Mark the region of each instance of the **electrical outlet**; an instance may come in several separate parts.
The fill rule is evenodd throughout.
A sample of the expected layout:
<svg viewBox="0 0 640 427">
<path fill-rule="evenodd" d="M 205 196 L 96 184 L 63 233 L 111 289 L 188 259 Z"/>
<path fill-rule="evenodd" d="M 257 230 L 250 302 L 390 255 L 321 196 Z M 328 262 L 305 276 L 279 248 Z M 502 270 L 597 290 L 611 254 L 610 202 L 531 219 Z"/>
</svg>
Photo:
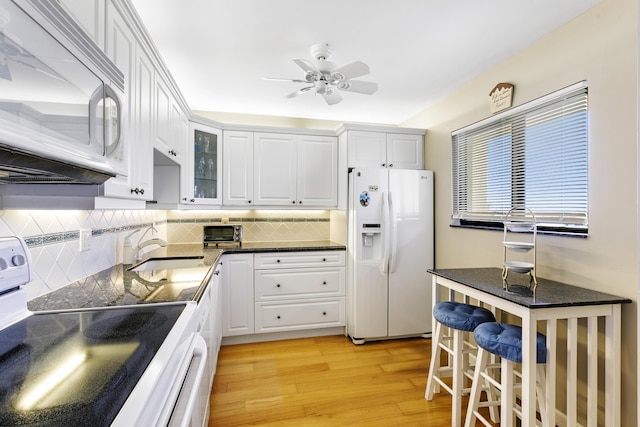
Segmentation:
<svg viewBox="0 0 640 427">
<path fill-rule="evenodd" d="M 85 251 L 90 249 L 92 244 L 92 233 L 91 229 L 81 229 L 80 231 L 79 242 L 79 250 L 81 251 Z"/>
</svg>

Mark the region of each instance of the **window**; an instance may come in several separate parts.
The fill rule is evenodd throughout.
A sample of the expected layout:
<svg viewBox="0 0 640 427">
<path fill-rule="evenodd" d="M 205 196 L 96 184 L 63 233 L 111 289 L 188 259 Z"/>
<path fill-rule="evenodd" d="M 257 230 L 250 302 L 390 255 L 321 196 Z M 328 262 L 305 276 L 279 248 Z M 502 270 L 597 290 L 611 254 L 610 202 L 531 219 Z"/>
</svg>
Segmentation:
<svg viewBox="0 0 640 427">
<path fill-rule="evenodd" d="M 535 213 L 540 231 L 587 235 L 588 228 L 588 110 L 586 81 L 577 84 L 501 113 L 452 133 L 452 225 L 501 228 L 504 216 L 513 207 L 526 207 Z"/>
</svg>

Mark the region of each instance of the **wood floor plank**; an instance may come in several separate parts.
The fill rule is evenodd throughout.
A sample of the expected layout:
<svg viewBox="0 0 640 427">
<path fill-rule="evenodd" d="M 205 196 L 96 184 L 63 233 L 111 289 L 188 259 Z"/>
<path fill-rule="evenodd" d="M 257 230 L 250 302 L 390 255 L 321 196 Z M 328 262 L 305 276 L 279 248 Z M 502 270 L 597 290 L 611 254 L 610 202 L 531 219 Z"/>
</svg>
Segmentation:
<svg viewBox="0 0 640 427">
<path fill-rule="evenodd" d="M 265 427 L 314 426 L 433 426 L 451 426 L 451 397 L 445 392 L 436 395 L 432 401 L 425 401 L 424 394 L 431 350 L 431 340 L 423 338 L 381 341 L 355 345 L 344 335 L 272 342 L 223 346 L 220 352 L 218 366 L 211 397 L 211 412 L 209 426 L 261 426 Z"/>
</svg>

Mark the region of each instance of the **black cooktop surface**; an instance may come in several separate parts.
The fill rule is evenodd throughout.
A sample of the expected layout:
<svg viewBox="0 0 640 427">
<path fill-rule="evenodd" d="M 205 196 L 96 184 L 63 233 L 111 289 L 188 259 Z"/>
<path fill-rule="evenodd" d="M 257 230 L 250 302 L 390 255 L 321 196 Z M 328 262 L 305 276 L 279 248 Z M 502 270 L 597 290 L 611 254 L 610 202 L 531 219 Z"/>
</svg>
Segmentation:
<svg viewBox="0 0 640 427">
<path fill-rule="evenodd" d="M 32 425 L 45 426 L 105 426 L 110 425 L 185 307 L 184 305 L 148 305 L 144 306 L 110 308 L 88 311 L 53 313 L 36 313 L 0 332 L 0 426 Z"/>
</svg>

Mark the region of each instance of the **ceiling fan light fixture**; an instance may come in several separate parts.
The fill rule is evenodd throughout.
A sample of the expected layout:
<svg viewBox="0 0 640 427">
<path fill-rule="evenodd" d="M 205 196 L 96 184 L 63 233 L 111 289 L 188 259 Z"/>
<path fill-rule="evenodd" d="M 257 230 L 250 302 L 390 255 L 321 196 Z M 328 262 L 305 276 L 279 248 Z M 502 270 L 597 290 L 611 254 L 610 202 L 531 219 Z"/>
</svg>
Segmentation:
<svg viewBox="0 0 640 427">
<path fill-rule="evenodd" d="M 319 79 L 317 78 L 319 77 L 317 73 L 310 71 L 305 74 L 305 81 L 311 83 L 312 83 Z"/>
<path fill-rule="evenodd" d="M 337 84 L 337 88 L 341 90 L 345 90 L 350 88 L 351 84 L 347 82 L 342 81 Z"/>
<path fill-rule="evenodd" d="M 346 78 L 344 74 L 337 72 L 331 74 L 331 78 L 335 83 L 340 82 L 344 80 Z"/>
<path fill-rule="evenodd" d="M 323 80 L 319 80 L 321 81 L 317 81 L 316 84 L 315 89 L 316 87 L 316 92 L 320 94 L 324 94 L 329 93 L 326 91 L 330 90 L 330 89 L 327 82 Z"/>
</svg>

